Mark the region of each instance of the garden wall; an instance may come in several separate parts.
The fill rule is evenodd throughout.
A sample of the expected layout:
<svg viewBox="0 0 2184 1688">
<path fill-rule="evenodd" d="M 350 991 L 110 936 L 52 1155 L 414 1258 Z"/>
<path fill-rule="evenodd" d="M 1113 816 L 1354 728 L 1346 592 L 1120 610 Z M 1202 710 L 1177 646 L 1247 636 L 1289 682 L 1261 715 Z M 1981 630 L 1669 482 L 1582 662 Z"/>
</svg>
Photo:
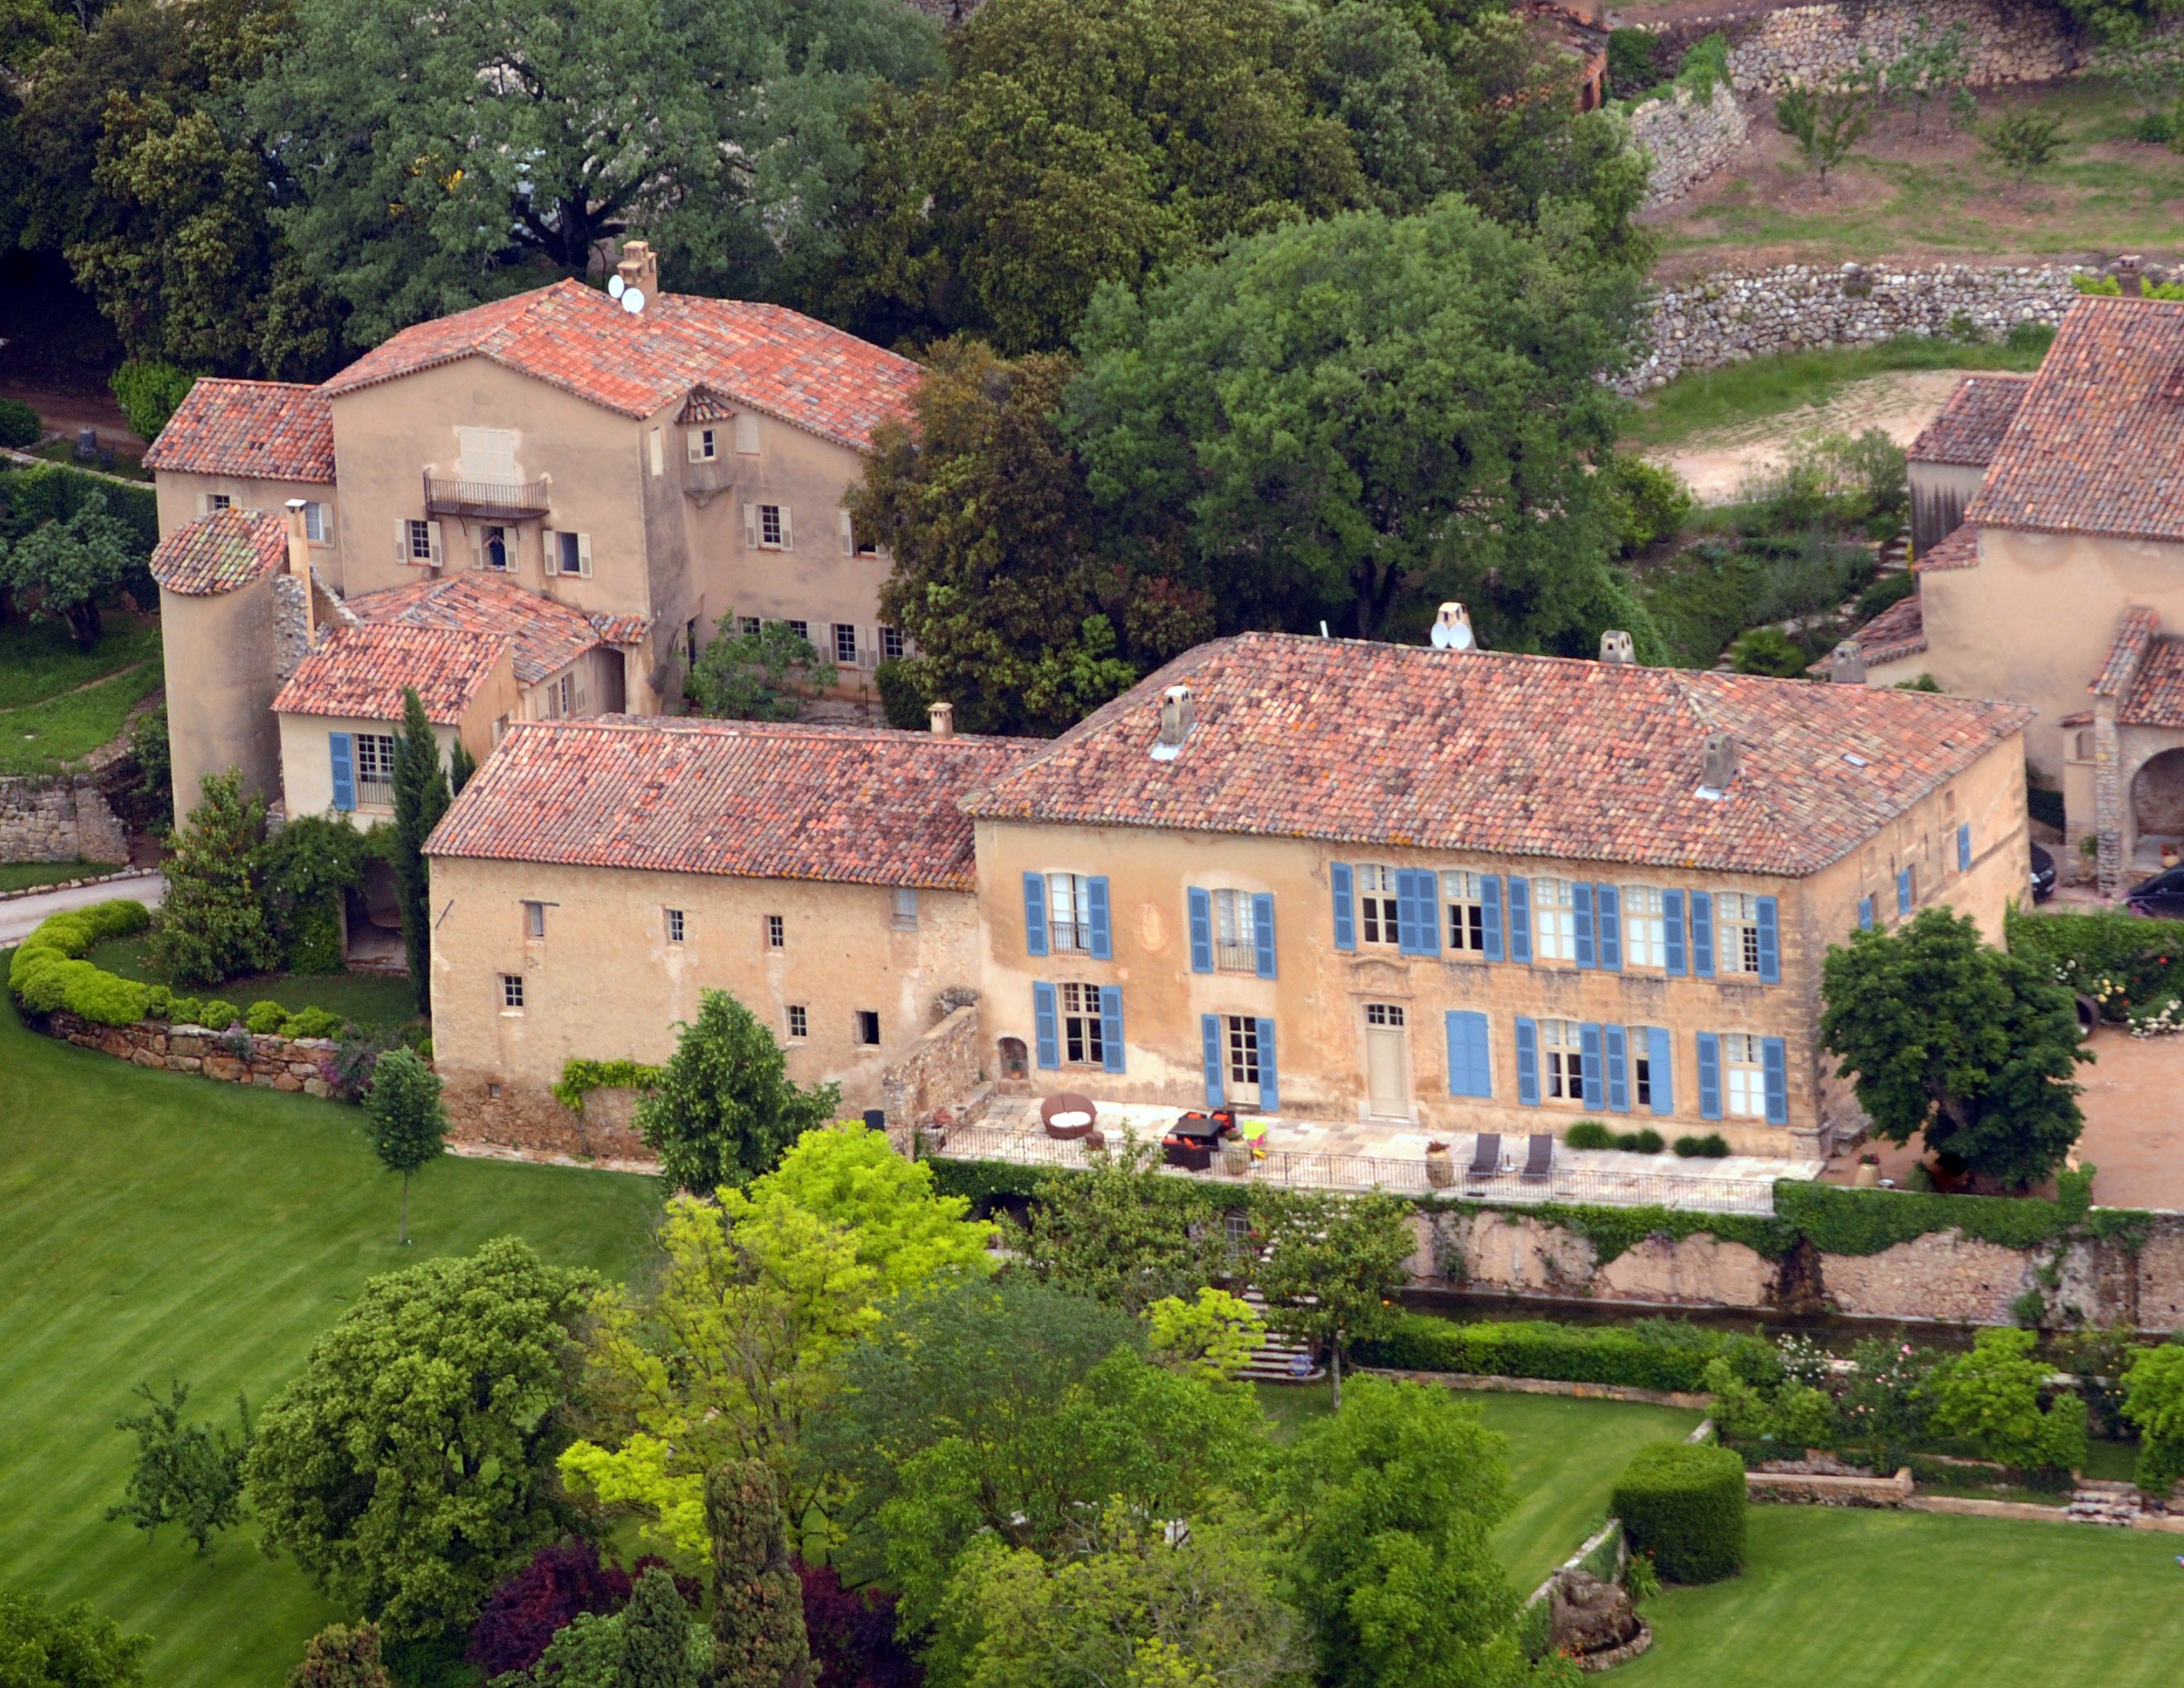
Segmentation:
<svg viewBox="0 0 2184 1688">
<path fill-rule="evenodd" d="M 1975 87 L 2050 80 L 2066 75 L 2081 62 L 2082 46 L 2060 8 L 2010 0 L 1839 0 L 1839 3 L 1798 6 L 1723 6 L 1703 16 L 1678 19 L 1665 30 L 1680 50 L 1717 29 L 1726 32 L 1731 43 L 1729 64 L 1736 86 L 1747 92 L 1774 93 L 1796 83 L 1830 82 L 1855 67 L 1861 47 L 1874 59 L 1892 59 L 1908 42 L 1918 18 L 1927 17 L 1936 33 L 1961 20 L 1972 57 L 1970 80 Z"/>
<path fill-rule="evenodd" d="M 924 1035 L 902 1061 L 882 1072 L 880 1092 L 890 1137 L 900 1150 L 907 1153 L 916 1128 L 930 1122 L 937 1107 L 973 1096 L 979 1091 L 982 1076 L 979 1009 L 974 1003 L 956 1006 Z"/>
<path fill-rule="evenodd" d="M 109 804 L 94 775 L 65 777 L 13 777 L 0 779 L 0 862 L 53 862 L 80 860 L 119 863 L 128 860 L 127 833 Z"/>
<path fill-rule="evenodd" d="M 1652 167 L 1645 208 L 1651 209 L 1674 202 L 1724 163 L 1746 140 L 1749 124 L 1741 104 L 1730 86 L 1718 83 L 1704 104 L 1693 99 L 1688 89 L 1676 88 L 1670 98 L 1648 101 L 1634 108 L 1629 119 L 1633 142 L 1651 154 Z"/>
<path fill-rule="evenodd" d="M 324 1097 L 332 1093 L 325 1067 L 337 1047 L 332 1039 L 216 1033 L 201 1027 L 144 1021 L 121 1027 L 95 1026 L 64 1011 L 48 1016 L 47 1028 L 53 1036 L 146 1067 L 191 1073 L 220 1081 Z"/>
<path fill-rule="evenodd" d="M 1658 387 L 1683 371 L 1724 366 L 1758 356 L 1817 348 L 1876 343 L 1896 337 L 1941 335 L 1967 322 L 1991 337 L 2022 321 L 2056 325 L 2077 296 L 2068 265 L 1984 267 L 1955 264 L 1899 269 L 1847 264 L 1839 269 L 1799 264 L 1756 270 L 1727 270 L 1658 292 L 1644 334 L 1652 354 L 1615 385 L 1626 393 Z"/>
<path fill-rule="evenodd" d="M 588 1161 L 652 1164 L 652 1156 L 633 1124 L 635 1091 L 606 1088 L 590 1090 L 580 1111 L 564 1106 L 546 1087 L 511 1081 L 496 1082 L 470 1074 L 443 1072 L 443 1102 L 449 1121 L 451 1139 L 460 1144 L 534 1156 L 566 1157 Z"/>
</svg>

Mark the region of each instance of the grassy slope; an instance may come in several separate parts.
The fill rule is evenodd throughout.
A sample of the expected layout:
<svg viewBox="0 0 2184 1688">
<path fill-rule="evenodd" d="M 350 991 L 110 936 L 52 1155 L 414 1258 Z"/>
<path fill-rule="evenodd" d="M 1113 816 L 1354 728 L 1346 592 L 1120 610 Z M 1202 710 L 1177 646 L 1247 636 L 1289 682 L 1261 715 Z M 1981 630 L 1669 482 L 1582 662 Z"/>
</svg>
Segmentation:
<svg viewBox="0 0 2184 1688">
<path fill-rule="evenodd" d="M 218 987 L 189 992 L 202 998 L 220 998 L 245 1009 L 260 1000 L 275 1000 L 291 1011 L 316 1006 L 345 1016 L 366 1027 L 398 1025 L 417 1017 L 414 995 L 408 978 L 360 973 L 326 975 L 276 975 L 232 979 Z M 108 940 L 93 947 L 86 958 L 99 967 L 125 978 L 151 983 L 170 983 L 148 964 L 143 937 Z"/>
<path fill-rule="evenodd" d="M 52 863 L 0 863 L 0 892 L 23 889 L 114 872 L 120 864 L 75 861 Z"/>
<path fill-rule="evenodd" d="M 1752 1509 L 1751 1561 L 1743 1577 L 1709 1587 L 1671 1590 L 1646 1607 L 1658 1639 L 1652 1652 L 1614 1673 L 1617 1683 L 1697 1688 L 2163 1688 L 2177 1681 L 2184 1653 L 2184 1572 L 2174 1563 L 2177 1537 L 2075 1526 L 1891 1513 L 1762 1507 Z"/>
<path fill-rule="evenodd" d="M 111 1428 L 138 1379 L 176 1372 L 195 1387 L 192 1407 L 213 1418 L 230 1416 L 238 1388 L 261 1403 L 299 1368 L 311 1341 L 372 1274 L 513 1231 L 554 1260 L 626 1276 L 640 1266 L 655 1190 L 649 1179 L 490 1162 L 447 1160 L 420 1174 L 412 1198 L 412 1248 L 394 1246 L 398 1184 L 376 1169 L 352 1110 L 137 1069 L 28 1033 L 0 994 L 0 1585 L 92 1601 L 126 1625 L 156 1636 L 149 1677 L 164 1688 L 272 1688 L 284 1679 L 309 1632 L 334 1616 L 289 1561 L 266 1560 L 248 1528 L 230 1534 L 203 1562 L 170 1531 L 154 1541 L 103 1515 L 124 1486 L 134 1443 Z"/>
<path fill-rule="evenodd" d="M 129 710 L 162 682 L 158 625 L 113 612 L 107 616 L 105 637 L 90 652 L 79 651 L 59 623 L 42 622 L 0 627 L 0 775 L 46 772 L 97 749 L 116 736 Z"/>
</svg>

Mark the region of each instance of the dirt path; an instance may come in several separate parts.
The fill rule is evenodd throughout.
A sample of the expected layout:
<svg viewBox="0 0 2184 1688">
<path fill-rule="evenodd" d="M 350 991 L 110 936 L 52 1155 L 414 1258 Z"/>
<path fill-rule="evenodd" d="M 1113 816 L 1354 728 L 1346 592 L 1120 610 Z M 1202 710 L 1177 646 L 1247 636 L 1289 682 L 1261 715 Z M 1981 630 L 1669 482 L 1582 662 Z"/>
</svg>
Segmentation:
<svg viewBox="0 0 2184 1688">
<path fill-rule="evenodd" d="M 1908 445 L 1936 414 L 1967 371 L 1919 370 L 1882 375 L 1849 383 L 1823 407 L 1807 406 L 1755 422 L 1696 435 L 1674 447 L 1647 452 L 1646 456 L 1680 474 L 1703 504 L 1730 502 L 1747 479 L 1780 459 L 1794 442 L 1832 432 L 1857 434 L 1870 427 L 1881 427 L 1897 444 Z"/>
</svg>

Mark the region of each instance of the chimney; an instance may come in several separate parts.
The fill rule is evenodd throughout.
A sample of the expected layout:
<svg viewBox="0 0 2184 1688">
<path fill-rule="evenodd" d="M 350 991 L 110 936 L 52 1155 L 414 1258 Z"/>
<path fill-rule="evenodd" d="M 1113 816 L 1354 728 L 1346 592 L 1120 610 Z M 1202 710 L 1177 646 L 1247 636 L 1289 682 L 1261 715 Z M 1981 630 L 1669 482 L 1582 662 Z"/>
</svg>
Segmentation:
<svg viewBox="0 0 2184 1688">
<path fill-rule="evenodd" d="M 1433 647 L 1439 649 L 1468 650 L 1474 648 L 1475 639 L 1466 607 L 1460 603 L 1445 602 L 1440 605 L 1430 636 Z"/>
<path fill-rule="evenodd" d="M 649 304 L 659 296 L 658 259 L 646 241 L 631 240 L 623 243 L 616 271 L 627 287 L 635 287 L 640 290 L 644 301 Z"/>
<path fill-rule="evenodd" d="M 2142 254 L 2128 253 L 2120 256 L 2116 262 L 2114 272 L 2122 297 L 2138 298 L 2142 296 L 2143 263 Z"/>
<path fill-rule="evenodd" d="M 1628 631 L 1611 629 L 1603 632 L 1601 638 L 1599 660 L 1602 663 L 1620 666 L 1635 666 L 1635 649 L 1632 636 Z"/>
<path fill-rule="evenodd" d="M 306 524 L 307 502 L 298 498 L 286 501 L 287 572 L 300 582 L 304 600 L 307 647 L 315 640 L 315 604 L 309 556 L 309 542 Z"/>
<path fill-rule="evenodd" d="M 1708 733 L 1705 740 L 1702 777 L 1697 795 L 1714 801 L 1725 798 L 1738 770 L 1738 752 L 1736 739 L 1726 733 Z"/>
<path fill-rule="evenodd" d="M 1167 688 L 1161 698 L 1159 736 L 1151 753 L 1156 760 L 1170 760 L 1177 757 L 1195 722 L 1195 708 L 1192 693 L 1187 685 L 1178 684 Z"/>
<path fill-rule="evenodd" d="M 1836 646 L 1830 659 L 1829 680 L 1834 684 L 1864 685 L 1867 679 L 1867 666 L 1860 644 L 1855 638 L 1846 638 Z"/>
<path fill-rule="evenodd" d="M 929 705 L 930 732 L 932 735 L 939 738 L 952 738 L 955 734 L 953 707 L 951 702 L 938 701 Z"/>
</svg>

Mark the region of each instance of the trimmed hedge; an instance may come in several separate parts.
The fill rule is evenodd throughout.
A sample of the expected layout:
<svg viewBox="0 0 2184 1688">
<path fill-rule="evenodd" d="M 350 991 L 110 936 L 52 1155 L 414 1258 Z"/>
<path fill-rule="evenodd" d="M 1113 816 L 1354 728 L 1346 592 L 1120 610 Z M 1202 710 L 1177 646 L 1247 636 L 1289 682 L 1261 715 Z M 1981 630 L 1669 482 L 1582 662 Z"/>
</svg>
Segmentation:
<svg viewBox="0 0 2184 1688">
<path fill-rule="evenodd" d="M 1850 1188 L 1784 1180 L 1774 1184 L 1776 1213 L 1823 1253 L 1868 1256 L 1927 1234 L 1953 1228 L 1971 1238 L 2019 1250 L 2051 1243 L 2078 1227 L 2086 1216 L 2090 1201 L 2091 1173 L 2066 1172 L 2059 1177 L 2059 1199 L 1982 1197 Z"/>
<path fill-rule="evenodd" d="M 1707 1583 L 1732 1577 L 1743 1568 L 1747 1543 L 1747 1505 L 1744 1462 L 1736 1453 L 1718 1446 L 1664 1442 L 1646 1446 L 1635 1456 L 1614 1488 L 1610 1510 L 1621 1519 L 1633 1553 L 1649 1553 L 1663 1580 L 1686 1584 Z"/>
<path fill-rule="evenodd" d="M 1769 1351 L 1756 1338 L 1719 1333 L 1685 1323 L 1673 1323 L 1674 1340 L 1663 1340 L 1646 1327 L 1566 1325 L 1546 1321 L 1457 1323 L 1420 1313 L 1401 1314 L 1387 1337 L 1358 1345 L 1354 1357 L 1360 1366 L 1595 1383 L 1667 1391 L 1703 1392 L 1706 1364 L 1717 1356 L 1738 1356 L 1745 1347 Z"/>
<path fill-rule="evenodd" d="M 146 1017 L 154 988 L 122 978 L 81 959 L 94 944 L 110 938 L 133 935 L 149 925 L 149 911 L 135 900 L 115 899 L 47 916 L 17 948 L 9 965 L 8 989 L 25 1011 L 44 1015 L 64 1010 L 92 1023 L 120 1026 Z"/>
</svg>

